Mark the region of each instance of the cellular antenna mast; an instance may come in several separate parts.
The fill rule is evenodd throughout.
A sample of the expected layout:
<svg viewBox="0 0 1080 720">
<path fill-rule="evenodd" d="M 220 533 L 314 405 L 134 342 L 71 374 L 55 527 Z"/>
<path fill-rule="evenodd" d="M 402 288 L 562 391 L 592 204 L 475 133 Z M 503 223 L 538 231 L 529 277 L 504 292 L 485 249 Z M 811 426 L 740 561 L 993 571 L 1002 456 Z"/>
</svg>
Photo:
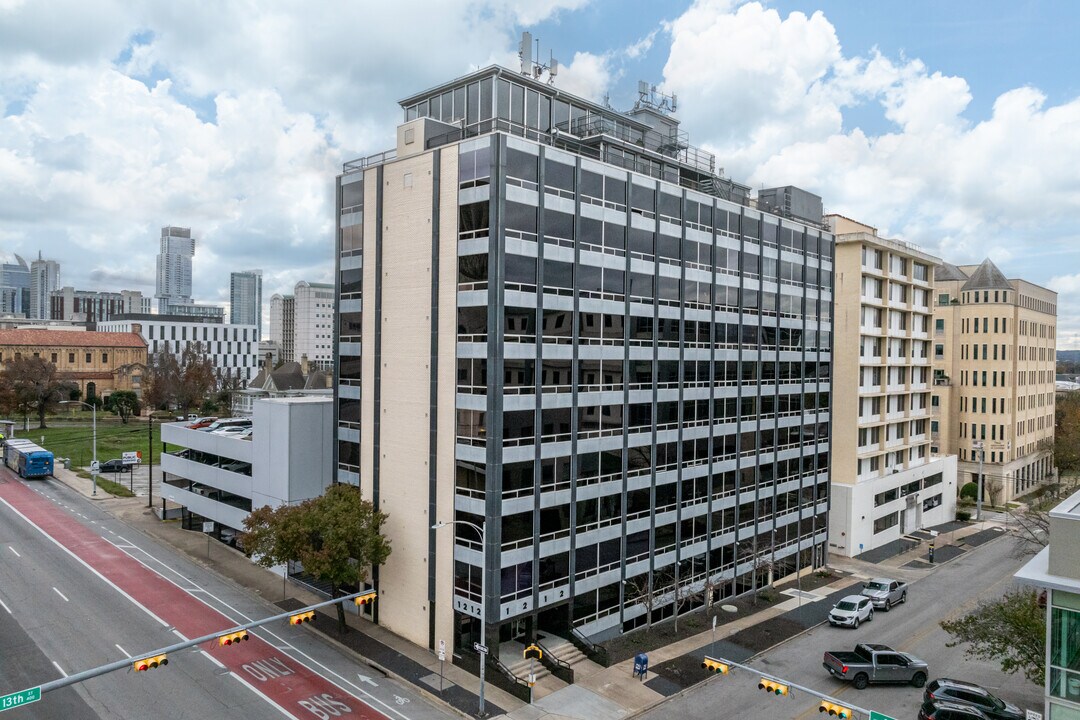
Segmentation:
<svg viewBox="0 0 1080 720">
<path fill-rule="evenodd" d="M 636 107 L 641 107 L 650 108 L 662 113 L 675 113 L 677 109 L 677 95 L 674 94 L 668 95 L 658 90 L 656 85 L 651 85 L 646 81 L 639 81 L 638 87 L 639 97 Z"/>
<path fill-rule="evenodd" d="M 558 61 L 549 53 L 549 64 L 544 64 L 535 60 L 533 46 L 534 41 L 530 32 L 524 30 L 519 46 L 519 57 L 521 61 L 521 74 L 528 76 L 535 80 L 540 80 L 546 72 L 548 77 L 548 84 L 553 85 L 559 69 Z M 535 55 L 539 57 L 539 39 L 535 40 L 536 48 Z"/>
</svg>

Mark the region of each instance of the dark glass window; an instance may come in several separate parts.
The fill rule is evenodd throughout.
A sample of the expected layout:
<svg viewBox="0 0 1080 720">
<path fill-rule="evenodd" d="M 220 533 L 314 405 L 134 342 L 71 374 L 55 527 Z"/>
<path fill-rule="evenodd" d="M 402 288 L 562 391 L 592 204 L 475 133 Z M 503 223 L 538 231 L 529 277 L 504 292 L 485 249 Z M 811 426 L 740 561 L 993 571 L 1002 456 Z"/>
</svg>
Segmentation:
<svg viewBox="0 0 1080 720">
<path fill-rule="evenodd" d="M 362 269 L 351 269 L 341 271 L 341 294 L 344 295 L 361 292 L 362 278 Z"/>
<path fill-rule="evenodd" d="M 573 289 L 573 264 L 565 262 L 544 259 L 544 286 L 547 288 Z"/>
<path fill-rule="evenodd" d="M 458 283 L 475 283 L 486 282 L 488 279 L 488 254 L 477 254 L 458 257 Z"/>
<path fill-rule="evenodd" d="M 340 358 L 340 371 L 342 379 L 352 379 L 357 380 L 361 379 L 362 365 L 362 359 L 358 356 L 348 356 L 342 355 Z"/>
<path fill-rule="evenodd" d="M 490 77 L 480 82 L 479 97 L 479 119 L 482 121 L 491 119 L 493 110 L 492 105 L 493 81 Z M 458 110 L 457 114 L 460 118 L 461 113 Z"/>
<path fill-rule="evenodd" d="M 358 312 L 345 312 L 340 314 L 340 334 L 343 336 L 357 336 L 361 334 L 362 326 L 362 313 Z"/>
<path fill-rule="evenodd" d="M 507 80 L 499 79 L 497 86 L 497 96 L 496 101 L 497 117 L 507 121 L 510 117 L 510 84 Z"/>
<path fill-rule="evenodd" d="M 508 176 L 532 182 L 534 183 L 538 181 L 538 157 L 534 155 L 512 148 L 508 148 L 506 160 L 507 166 L 506 173 Z"/>
<path fill-rule="evenodd" d="M 341 203 L 343 209 L 362 207 L 363 203 L 363 181 L 358 181 L 345 184 L 342 184 L 341 189 L 342 196 Z"/>
<path fill-rule="evenodd" d="M 574 178 L 575 168 L 550 159 L 545 159 L 545 185 L 549 187 L 556 188 L 569 192 L 573 192 L 574 188 Z"/>
<path fill-rule="evenodd" d="M 474 233 L 479 234 L 490 227 L 490 214 L 489 202 L 484 201 L 460 206 L 459 211 L 459 232 L 464 233 Z"/>
<path fill-rule="evenodd" d="M 505 263 L 506 265 L 505 278 L 507 282 L 535 286 L 536 284 L 536 258 L 509 253 L 506 257 Z"/>
<path fill-rule="evenodd" d="M 546 237 L 557 238 L 565 240 L 574 240 L 574 217 L 570 214 L 548 209 L 544 209 L 544 231 Z"/>
</svg>

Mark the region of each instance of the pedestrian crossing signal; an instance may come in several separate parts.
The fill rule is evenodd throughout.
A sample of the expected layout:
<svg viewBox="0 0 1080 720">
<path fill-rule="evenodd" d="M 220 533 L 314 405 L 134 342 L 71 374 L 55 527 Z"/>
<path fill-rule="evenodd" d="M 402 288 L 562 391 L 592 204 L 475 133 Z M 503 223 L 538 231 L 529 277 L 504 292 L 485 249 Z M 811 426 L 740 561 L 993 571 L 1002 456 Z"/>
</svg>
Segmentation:
<svg viewBox="0 0 1080 720">
<path fill-rule="evenodd" d="M 524 659 L 542 659 L 543 651 L 537 644 L 532 644 L 524 649 L 523 655 Z"/>
<path fill-rule="evenodd" d="M 702 663 L 702 668 L 714 673 L 725 674 L 725 675 L 729 673 L 730 669 L 729 665 L 719 660 L 706 656 Z"/>
<path fill-rule="evenodd" d="M 850 708 L 844 707 L 828 701 L 822 700 L 819 706 L 819 713 L 828 713 L 828 715 L 843 719 L 850 718 L 852 712 Z"/>
<path fill-rule="evenodd" d="M 307 611 L 289 616 L 289 623 L 292 625 L 300 625 L 307 622 L 311 622 L 314 620 L 315 612 L 313 611 Z"/>
<path fill-rule="evenodd" d="M 766 678 L 761 678 L 758 684 L 758 688 L 772 694 L 786 696 L 789 691 L 788 686 Z"/>
<path fill-rule="evenodd" d="M 377 598 L 377 591 L 371 590 L 360 595 L 353 599 L 356 606 L 361 607 L 367 604 L 373 604 Z"/>
<path fill-rule="evenodd" d="M 219 636 L 218 640 L 220 646 L 227 646 L 248 640 L 249 638 L 247 631 L 232 632 Z"/>
<path fill-rule="evenodd" d="M 136 672 L 152 669 L 168 664 L 168 660 L 166 654 L 162 654 L 136 660 L 133 663 L 133 667 Z"/>
</svg>

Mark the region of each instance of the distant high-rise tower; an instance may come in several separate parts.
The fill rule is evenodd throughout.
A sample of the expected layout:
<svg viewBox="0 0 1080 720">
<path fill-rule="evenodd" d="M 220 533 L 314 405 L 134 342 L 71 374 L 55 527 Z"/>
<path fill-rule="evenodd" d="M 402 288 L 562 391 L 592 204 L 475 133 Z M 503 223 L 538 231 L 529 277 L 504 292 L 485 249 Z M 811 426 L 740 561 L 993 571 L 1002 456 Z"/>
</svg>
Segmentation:
<svg viewBox="0 0 1080 720">
<path fill-rule="evenodd" d="M 295 295 L 273 294 L 270 303 L 270 341 L 277 343 L 281 349 L 280 360 L 284 362 L 294 361 L 295 355 Z"/>
<path fill-rule="evenodd" d="M 262 271 L 257 269 L 248 271 L 230 273 L 230 323 L 235 324 L 254 325 L 258 328 L 261 336 L 262 318 Z"/>
<path fill-rule="evenodd" d="M 30 304 L 28 317 L 36 319 L 48 319 L 50 315 L 49 308 L 49 301 L 50 293 L 58 289 L 60 269 L 59 263 L 53 260 L 47 260 L 43 259 L 39 250 L 39 258 L 31 262 L 30 271 Z"/>
<path fill-rule="evenodd" d="M 23 317 L 29 310 L 30 298 L 30 271 L 29 267 L 23 258 L 15 254 L 15 263 L 3 263 L 0 267 L 0 312 Z"/>
<path fill-rule="evenodd" d="M 157 260 L 157 276 L 155 297 L 159 300 L 159 312 L 167 314 L 171 304 L 190 304 L 192 292 L 192 260 L 195 249 L 195 241 L 192 237 L 190 228 L 168 226 L 161 229 L 160 250 Z"/>
</svg>

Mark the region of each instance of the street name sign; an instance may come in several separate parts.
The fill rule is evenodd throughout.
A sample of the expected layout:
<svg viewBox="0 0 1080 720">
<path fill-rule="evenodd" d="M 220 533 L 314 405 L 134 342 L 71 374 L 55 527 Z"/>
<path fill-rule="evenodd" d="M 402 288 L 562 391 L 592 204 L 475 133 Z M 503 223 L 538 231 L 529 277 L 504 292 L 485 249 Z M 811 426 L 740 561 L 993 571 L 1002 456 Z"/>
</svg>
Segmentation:
<svg viewBox="0 0 1080 720">
<path fill-rule="evenodd" d="M 874 711 L 870 711 L 870 720 L 895 720 L 895 719 L 881 713 Z"/>
<path fill-rule="evenodd" d="M 477 642 L 474 642 L 474 648 L 478 653 L 483 654 L 487 654 L 489 650 L 488 647 Z"/>
<path fill-rule="evenodd" d="M 0 696 L 0 712 L 18 707 L 41 700 L 41 689 L 40 686 L 2 696 Z"/>
</svg>

